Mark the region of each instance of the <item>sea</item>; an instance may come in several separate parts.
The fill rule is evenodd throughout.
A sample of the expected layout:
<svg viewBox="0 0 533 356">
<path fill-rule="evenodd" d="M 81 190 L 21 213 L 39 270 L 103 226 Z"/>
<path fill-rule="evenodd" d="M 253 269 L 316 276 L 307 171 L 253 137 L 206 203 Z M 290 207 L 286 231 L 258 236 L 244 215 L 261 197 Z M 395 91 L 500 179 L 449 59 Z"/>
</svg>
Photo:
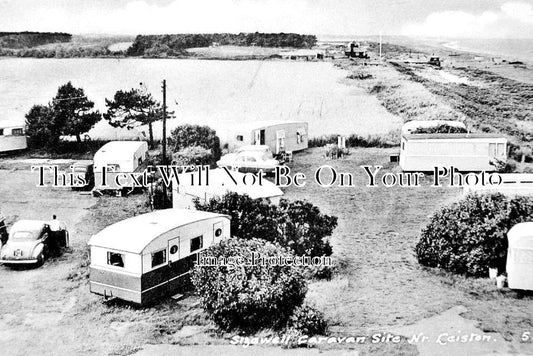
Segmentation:
<svg viewBox="0 0 533 356">
<path fill-rule="evenodd" d="M 510 60 L 518 60 L 533 64 L 533 39 L 457 39 L 448 41 L 442 43 L 442 46 L 453 50 L 470 52 L 495 56 Z"/>
</svg>

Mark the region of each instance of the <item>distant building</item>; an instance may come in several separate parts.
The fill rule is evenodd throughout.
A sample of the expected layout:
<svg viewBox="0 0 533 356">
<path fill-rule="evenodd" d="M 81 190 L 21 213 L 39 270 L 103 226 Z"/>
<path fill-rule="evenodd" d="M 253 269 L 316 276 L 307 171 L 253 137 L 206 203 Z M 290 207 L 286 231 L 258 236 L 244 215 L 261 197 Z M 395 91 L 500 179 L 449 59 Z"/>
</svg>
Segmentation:
<svg viewBox="0 0 533 356">
<path fill-rule="evenodd" d="M 345 51 L 345 55 L 350 58 L 359 58 L 368 59 L 369 57 L 367 49 L 368 48 L 362 47 L 359 43 L 353 42 L 350 45 L 350 51 Z"/>
</svg>

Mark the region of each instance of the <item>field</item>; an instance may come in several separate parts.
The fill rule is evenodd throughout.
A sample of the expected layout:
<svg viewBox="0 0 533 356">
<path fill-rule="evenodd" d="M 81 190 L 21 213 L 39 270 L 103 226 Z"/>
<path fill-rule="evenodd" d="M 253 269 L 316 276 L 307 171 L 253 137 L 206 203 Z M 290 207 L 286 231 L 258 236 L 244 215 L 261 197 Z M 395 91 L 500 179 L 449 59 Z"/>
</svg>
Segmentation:
<svg viewBox="0 0 533 356">
<path fill-rule="evenodd" d="M 333 335 L 369 335 L 379 332 L 408 336 L 414 333 L 451 332 L 458 325 L 467 325 L 463 331 L 485 332 L 499 340 L 493 344 L 467 346 L 479 351 L 531 352 L 533 344 L 520 343 L 520 334 L 532 328 L 531 295 L 520 298 L 513 292 L 498 292 L 489 279 L 469 279 L 419 267 L 413 254 L 413 248 L 429 215 L 439 207 L 459 197 L 458 189 L 422 187 L 408 188 L 366 187 L 367 179 L 359 165 L 384 165 L 384 170 L 398 172 L 398 167 L 386 162 L 395 149 L 352 149 L 348 158 L 333 161 L 324 159 L 322 149 L 318 148 L 296 155 L 292 170 L 306 174 L 308 183 L 304 188 L 286 188 L 286 197 L 290 199 L 308 199 L 326 213 L 339 216 L 339 225 L 331 239 L 338 271 L 331 281 L 311 281 L 308 300 L 326 313 L 331 322 Z M 34 187 L 36 176 L 29 173 L 29 164 L 5 162 L 0 170 L 2 209 L 10 221 L 20 218 L 47 218 L 52 212 L 67 220 L 72 233 L 72 251 L 48 262 L 40 269 L 18 270 L 0 267 L 0 283 L 3 297 L 0 301 L 0 339 L 12 356 L 34 352 L 44 354 L 96 354 L 128 355 L 140 350 L 166 350 L 170 353 L 213 350 L 210 345 L 227 345 L 232 334 L 219 334 L 199 307 L 196 297 L 191 296 L 178 303 L 169 298 L 152 307 L 136 308 L 124 303 L 104 303 L 101 298 L 89 293 L 87 279 L 87 242 L 90 236 L 108 224 L 148 210 L 145 197 L 141 195 L 124 198 L 94 198 L 67 190 Z M 428 350 L 426 345 L 409 344 L 405 340 L 400 344 L 379 343 L 348 346 L 363 354 L 432 355 L 455 351 L 453 345 L 446 347 L 437 345 Z M 319 187 L 313 180 L 315 169 L 326 164 L 354 175 L 354 188 Z M 319 345 L 324 351 L 347 346 Z M 433 323 L 431 317 L 444 318 L 428 327 L 423 323 Z M 479 321 L 479 326 L 470 325 L 468 319 Z M 23 351 L 18 346 L 21 342 L 25 345 Z"/>
<path fill-rule="evenodd" d="M 400 121 L 381 107 L 376 99 L 361 89 L 343 83 L 348 71 L 336 69 L 331 63 L 311 63 L 284 61 L 218 61 L 146 59 L 16 59 L 0 59 L 3 70 L 0 88 L 2 117 L 0 121 L 7 120 L 23 122 L 24 116 L 34 104 L 46 104 L 55 96 L 58 87 L 70 80 L 76 86 L 82 87 L 101 112 L 105 111 L 105 98 L 111 98 L 117 90 L 137 88 L 142 81 L 157 99 L 161 99 L 161 81 L 166 78 L 168 89 L 167 94 L 169 109 L 175 112 L 176 119 L 168 121 L 171 128 L 185 122 L 207 124 L 215 128 L 223 141 L 228 135 L 228 128 L 243 121 L 284 121 L 303 120 L 309 122 L 309 136 L 316 136 L 325 133 L 351 132 L 364 135 L 386 133 L 399 127 Z M 114 129 L 102 122 L 89 132 L 92 139 L 114 139 L 140 136 L 138 130 Z M 155 135 L 160 137 L 161 125 L 155 125 Z"/>
</svg>

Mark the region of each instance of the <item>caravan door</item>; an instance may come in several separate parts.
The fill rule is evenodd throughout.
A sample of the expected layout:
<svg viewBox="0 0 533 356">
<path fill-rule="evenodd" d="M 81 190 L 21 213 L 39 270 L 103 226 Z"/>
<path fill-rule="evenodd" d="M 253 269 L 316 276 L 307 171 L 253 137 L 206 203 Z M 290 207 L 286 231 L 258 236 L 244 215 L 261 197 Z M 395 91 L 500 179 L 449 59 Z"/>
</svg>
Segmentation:
<svg viewBox="0 0 533 356">
<path fill-rule="evenodd" d="M 170 264 L 179 260 L 180 253 L 179 248 L 180 250 L 180 239 L 181 238 L 177 237 L 168 241 L 169 261 Z"/>
<path fill-rule="evenodd" d="M 218 243 L 224 235 L 224 224 L 222 221 L 213 224 L 213 235 L 212 244 Z"/>
<path fill-rule="evenodd" d="M 274 153 L 278 154 L 285 151 L 285 130 L 279 130 L 277 131 L 276 132 L 276 152 Z"/>
<path fill-rule="evenodd" d="M 265 143 L 265 130 L 263 129 L 259 130 L 255 130 L 254 133 L 254 145 L 264 145 Z"/>
</svg>

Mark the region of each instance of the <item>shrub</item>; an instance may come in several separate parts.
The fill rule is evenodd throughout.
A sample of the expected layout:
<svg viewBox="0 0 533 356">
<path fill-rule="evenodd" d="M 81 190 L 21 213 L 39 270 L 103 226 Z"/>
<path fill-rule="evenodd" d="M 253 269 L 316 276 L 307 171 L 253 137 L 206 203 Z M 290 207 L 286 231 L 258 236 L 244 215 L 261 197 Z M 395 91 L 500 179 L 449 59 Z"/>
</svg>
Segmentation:
<svg viewBox="0 0 533 356">
<path fill-rule="evenodd" d="M 183 149 L 173 154 L 172 159 L 172 164 L 177 165 L 183 166 L 190 165 L 209 165 L 214 162 L 214 158 L 211 151 L 202 147 L 198 146 L 191 146 Z"/>
<path fill-rule="evenodd" d="M 147 196 L 148 200 L 148 205 L 153 207 L 153 209 L 164 209 L 168 208 L 172 206 L 171 194 L 172 194 L 169 190 L 165 185 L 161 179 L 156 181 L 150 194 Z"/>
<path fill-rule="evenodd" d="M 440 210 L 433 215 L 428 225 L 423 229 L 421 238 L 415 248 L 419 263 L 431 267 L 439 267 L 452 272 L 480 277 L 486 275 L 488 267 L 495 267 L 501 271 L 505 270 L 507 247 L 507 239 L 506 235 L 509 229 L 517 223 L 533 219 L 533 199 L 528 197 L 518 197 L 510 199 L 499 193 L 489 195 L 469 195 L 462 200 Z"/>
<path fill-rule="evenodd" d="M 227 265 L 207 266 L 197 264 L 193 270 L 192 281 L 201 299 L 202 306 L 216 324 L 224 330 L 239 329 L 249 331 L 254 331 L 263 328 L 270 328 L 279 329 L 284 327 L 296 308 L 302 304 L 308 289 L 300 268 L 293 266 L 270 266 L 258 263 L 252 264 L 246 263 L 241 265 Z M 244 240 L 240 239 L 229 239 L 211 247 L 203 253 L 203 257 L 225 258 L 234 257 L 242 257 L 248 262 L 253 252 L 258 253 L 263 257 L 290 257 L 291 255 L 287 250 L 273 244 L 257 239 Z"/>
<path fill-rule="evenodd" d="M 416 134 L 444 134 L 451 133 L 449 134 L 456 133 L 466 133 L 468 132 L 465 128 L 452 126 L 446 124 L 442 124 L 434 127 L 420 127 L 416 129 L 413 133 Z"/>
<path fill-rule="evenodd" d="M 319 335 L 328 335 L 328 324 L 324 316 L 324 314 L 312 306 L 305 304 L 295 309 L 293 314 L 290 318 L 288 324 L 289 330 L 294 329 L 304 335 L 310 336 Z"/>
<path fill-rule="evenodd" d="M 188 147 L 199 146 L 211 151 L 215 161 L 219 159 L 221 155 L 220 141 L 215 131 L 207 126 L 185 124 L 177 127 L 172 131 L 169 140 L 169 146 L 173 152 L 178 152 Z"/>
<path fill-rule="evenodd" d="M 318 208 L 309 202 L 301 201 L 290 202 L 282 198 L 278 207 L 265 200 L 253 199 L 246 195 L 240 195 L 236 193 L 228 193 L 223 196 L 213 198 L 205 203 L 195 200 L 195 209 L 230 215 L 232 236 L 245 239 L 258 238 L 277 243 L 293 251 L 296 255 L 319 256 L 328 256 L 332 254 L 331 246 L 326 238 L 331 235 L 337 224 L 337 217 L 322 214 Z"/>
<path fill-rule="evenodd" d="M 320 212 L 319 208 L 306 201 L 298 201 L 290 202 L 285 199 L 281 199 L 278 210 L 282 212 L 283 220 L 281 227 L 282 233 L 278 242 L 283 246 L 290 248 L 296 255 L 319 256 L 325 255 L 328 256 L 332 254 L 332 249 L 329 241 L 324 238 L 330 236 L 337 225 L 337 217 L 325 215 Z"/>
</svg>

